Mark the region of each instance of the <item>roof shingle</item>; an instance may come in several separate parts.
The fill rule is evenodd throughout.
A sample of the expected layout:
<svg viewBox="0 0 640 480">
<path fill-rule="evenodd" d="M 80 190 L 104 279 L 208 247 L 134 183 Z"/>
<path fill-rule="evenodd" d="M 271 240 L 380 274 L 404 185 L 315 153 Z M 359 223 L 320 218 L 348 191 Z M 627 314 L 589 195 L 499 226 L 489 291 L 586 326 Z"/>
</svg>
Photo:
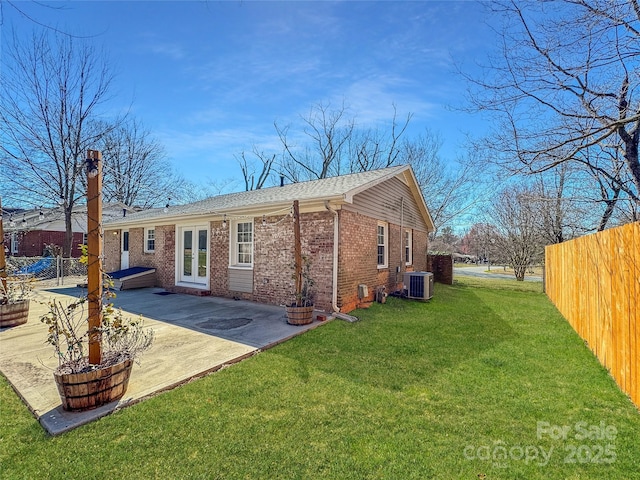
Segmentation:
<svg viewBox="0 0 640 480">
<path fill-rule="evenodd" d="M 167 212 L 160 208 L 150 209 L 137 212 L 126 217 L 108 221 L 104 223 L 111 225 L 156 219 L 166 217 L 187 216 L 211 213 L 222 213 L 242 208 L 261 207 L 286 203 L 298 200 L 302 202 L 308 201 L 329 199 L 346 196 L 365 187 L 390 178 L 409 168 L 407 165 L 338 176 L 317 180 L 290 184 L 216 196 L 192 203 L 183 205 L 170 206 Z"/>
</svg>

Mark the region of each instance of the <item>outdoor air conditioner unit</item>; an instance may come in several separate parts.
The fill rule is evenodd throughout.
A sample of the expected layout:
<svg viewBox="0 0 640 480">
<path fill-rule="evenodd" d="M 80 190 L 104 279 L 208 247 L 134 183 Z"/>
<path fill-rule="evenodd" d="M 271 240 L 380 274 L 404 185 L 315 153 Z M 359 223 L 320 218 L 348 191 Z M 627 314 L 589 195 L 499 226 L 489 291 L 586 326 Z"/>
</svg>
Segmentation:
<svg viewBox="0 0 640 480">
<path fill-rule="evenodd" d="M 407 297 L 414 299 L 427 300 L 432 298 L 433 294 L 433 273 L 429 272 L 406 272 L 404 275 L 404 284 L 407 291 Z"/>
</svg>

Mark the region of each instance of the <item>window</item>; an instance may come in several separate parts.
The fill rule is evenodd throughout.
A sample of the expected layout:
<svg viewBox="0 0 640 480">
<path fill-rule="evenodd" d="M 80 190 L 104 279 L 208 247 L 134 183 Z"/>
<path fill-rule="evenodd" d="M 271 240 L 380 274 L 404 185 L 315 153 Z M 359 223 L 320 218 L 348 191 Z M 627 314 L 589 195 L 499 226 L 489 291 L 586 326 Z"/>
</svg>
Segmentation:
<svg viewBox="0 0 640 480">
<path fill-rule="evenodd" d="M 11 245 L 10 250 L 11 254 L 16 254 L 18 253 L 19 245 L 18 237 L 17 233 L 13 232 L 12 234 L 11 232 Z"/>
<path fill-rule="evenodd" d="M 234 257 L 232 260 L 232 265 L 248 267 L 248 266 L 252 266 L 253 258 L 253 222 L 239 222 L 235 224 L 234 237 L 234 247 L 232 250 L 234 253 Z"/>
<path fill-rule="evenodd" d="M 83 245 L 88 245 L 88 233 L 83 233 Z"/>
<path fill-rule="evenodd" d="M 144 247 L 144 251 L 148 253 L 156 251 L 155 250 L 155 228 L 145 228 L 144 240 L 145 242 Z"/>
<path fill-rule="evenodd" d="M 388 250 L 387 246 L 388 242 L 388 224 L 380 222 L 377 227 L 377 260 L 378 268 L 386 268 L 388 265 Z"/>
<path fill-rule="evenodd" d="M 404 233 L 404 256 L 406 265 L 412 265 L 412 229 L 407 229 Z"/>
</svg>

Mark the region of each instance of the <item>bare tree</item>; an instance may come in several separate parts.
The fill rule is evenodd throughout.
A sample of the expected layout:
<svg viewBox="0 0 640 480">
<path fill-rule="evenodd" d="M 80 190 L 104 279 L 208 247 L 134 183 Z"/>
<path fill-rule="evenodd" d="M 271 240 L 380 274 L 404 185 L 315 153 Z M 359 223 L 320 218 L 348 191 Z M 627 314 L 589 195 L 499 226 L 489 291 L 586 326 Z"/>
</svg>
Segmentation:
<svg viewBox="0 0 640 480">
<path fill-rule="evenodd" d="M 471 91 L 471 98 L 476 109 L 494 114 L 495 128 L 485 145 L 493 151 L 492 159 L 513 173 L 540 173 L 569 162 L 589 172 L 598 180 L 599 187 L 608 191 L 595 201 L 608 203 L 603 214 L 601 229 L 607 222 L 618 199 L 624 197 L 636 205 L 640 204 L 640 165 L 638 157 L 640 134 L 640 100 L 636 94 L 640 85 L 640 74 L 637 65 L 640 55 L 640 7 L 636 0 L 566 0 L 558 2 L 545 2 L 521 0 L 506 0 L 490 3 L 493 11 L 504 15 L 500 55 L 488 64 L 485 77 L 470 79 L 479 88 Z M 618 161 L 613 161 L 615 154 L 605 161 L 594 149 L 613 149 L 619 153 Z"/>
<path fill-rule="evenodd" d="M 88 148 L 93 148 L 106 132 L 94 121 L 102 104 L 107 100 L 112 77 L 105 58 L 85 43 L 66 35 L 58 35 L 48 32 L 33 36 L 29 44 L 21 44 L 15 39 L 6 49 L 2 58 L 3 80 L 0 87 L 0 127 L 3 140 L 0 146 L 1 174 L 6 185 L 12 185 L 13 196 L 24 202 L 39 205 L 60 205 L 64 212 L 66 231 L 63 255 L 70 256 L 72 240 L 71 214 L 74 206 L 82 199 L 84 192 L 79 190 L 80 179 L 84 174 L 85 153 Z"/>
<path fill-rule="evenodd" d="M 397 115 L 397 108 L 393 104 L 393 115 L 390 127 L 387 131 L 379 129 L 355 129 L 347 142 L 347 156 L 349 164 L 349 172 L 354 173 L 390 167 L 401 163 L 402 150 L 407 146 L 402 144 L 402 140 L 413 115 L 410 112 L 400 124 Z"/>
<path fill-rule="evenodd" d="M 458 161 L 453 164 L 444 160 L 440 154 L 442 140 L 439 135 L 427 129 L 420 135 L 412 139 L 404 139 L 400 154 L 397 160 L 398 164 L 410 164 L 415 172 L 417 181 L 423 193 L 436 229 L 429 235 L 432 240 L 436 237 L 440 228 L 451 224 L 453 220 L 470 211 L 477 201 L 477 196 L 474 191 L 477 184 L 474 178 L 471 162 Z"/>
<path fill-rule="evenodd" d="M 490 215 L 497 230 L 498 234 L 495 238 L 495 244 L 502 253 L 509 264 L 513 268 L 516 280 L 523 281 L 527 270 L 530 266 L 541 260 L 544 246 L 536 220 L 536 213 L 535 203 L 530 200 L 535 197 L 535 192 L 524 186 L 508 187 L 502 191 L 495 201 Z"/>
<path fill-rule="evenodd" d="M 413 114 L 408 114 L 404 121 L 399 121 L 396 106 L 393 104 L 393 116 L 388 130 L 377 128 L 358 128 L 354 116 L 349 116 L 349 110 L 344 103 L 339 108 L 332 108 L 330 104 L 319 103 L 313 106 L 308 115 L 302 118 L 302 132 L 298 132 L 289 125 L 283 127 L 274 122 L 284 152 L 278 165 L 283 175 L 293 182 L 311 179 L 320 179 L 345 173 L 354 173 L 383 168 L 399 164 L 403 146 L 401 142 Z"/>
<path fill-rule="evenodd" d="M 276 159 L 276 154 L 267 154 L 259 150 L 255 145 L 252 150 L 255 160 L 248 160 L 244 150 L 236 159 L 241 169 L 243 175 L 245 186 L 245 191 L 257 190 L 262 188 L 269 177 L 273 165 Z M 260 172 L 257 179 L 255 178 L 257 168 L 260 168 Z M 256 167 L 256 160 L 261 163 L 261 167 Z"/>
<path fill-rule="evenodd" d="M 348 109 L 344 104 L 336 109 L 332 109 L 330 104 L 318 103 L 312 107 L 308 115 L 302 118 L 303 124 L 303 148 L 298 147 L 290 134 L 290 126 L 281 126 L 274 122 L 275 129 L 283 146 L 284 152 L 280 166 L 281 170 L 285 176 L 294 182 L 310 179 L 321 179 L 340 174 L 345 155 L 345 147 L 352 136 L 355 125 L 354 118 L 348 118 Z"/>
<path fill-rule="evenodd" d="M 112 128 L 106 126 L 101 129 L 108 132 L 98 142 L 98 149 L 102 150 L 104 170 L 103 189 L 104 200 L 119 202 L 132 206 L 147 208 L 165 205 L 169 197 L 178 202 L 181 198 L 184 184 L 184 179 L 174 172 L 167 158 L 163 147 L 140 122 L 134 119 L 129 119 Z"/>
</svg>

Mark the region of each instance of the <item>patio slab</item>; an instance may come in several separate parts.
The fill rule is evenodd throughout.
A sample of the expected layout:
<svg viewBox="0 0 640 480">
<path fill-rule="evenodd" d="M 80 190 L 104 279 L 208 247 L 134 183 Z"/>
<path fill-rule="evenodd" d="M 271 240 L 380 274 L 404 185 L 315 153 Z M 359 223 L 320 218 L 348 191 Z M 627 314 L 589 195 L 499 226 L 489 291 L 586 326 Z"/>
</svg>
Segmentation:
<svg viewBox="0 0 640 480">
<path fill-rule="evenodd" d="M 45 343 L 47 327 L 38 320 L 48 309 L 42 302 L 54 298 L 68 301 L 84 292 L 78 287 L 63 287 L 36 291 L 36 298 L 31 303 L 29 321 L 24 325 L 0 330 L 0 370 L 50 435 L 56 435 L 97 419 L 114 411 L 170 389 L 252 355 L 259 351 L 291 338 L 323 323 L 317 321 L 305 326 L 294 326 L 287 324 L 284 308 L 251 302 L 211 297 L 199 297 L 181 294 L 162 294 L 164 289 L 150 288 L 117 292 L 114 304 L 133 316 L 141 315 L 147 325 L 155 330 L 154 345 L 142 357 L 139 365 L 134 365 L 127 391 L 121 400 L 86 412 L 67 412 L 63 410 L 53 377 L 53 370 L 58 366 L 52 347 Z"/>
</svg>

